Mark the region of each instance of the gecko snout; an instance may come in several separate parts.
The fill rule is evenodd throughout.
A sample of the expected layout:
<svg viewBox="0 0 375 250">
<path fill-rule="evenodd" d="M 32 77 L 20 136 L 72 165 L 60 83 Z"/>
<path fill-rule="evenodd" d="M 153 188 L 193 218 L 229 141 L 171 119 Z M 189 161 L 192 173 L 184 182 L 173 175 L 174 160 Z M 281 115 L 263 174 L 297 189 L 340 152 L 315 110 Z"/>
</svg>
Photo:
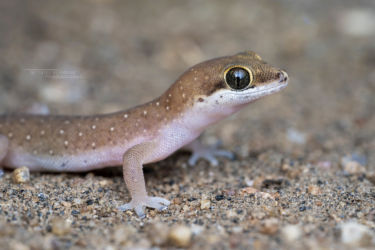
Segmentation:
<svg viewBox="0 0 375 250">
<path fill-rule="evenodd" d="M 287 82 L 288 78 L 288 74 L 284 71 L 282 70 L 278 73 L 279 81 L 280 83 Z"/>
</svg>

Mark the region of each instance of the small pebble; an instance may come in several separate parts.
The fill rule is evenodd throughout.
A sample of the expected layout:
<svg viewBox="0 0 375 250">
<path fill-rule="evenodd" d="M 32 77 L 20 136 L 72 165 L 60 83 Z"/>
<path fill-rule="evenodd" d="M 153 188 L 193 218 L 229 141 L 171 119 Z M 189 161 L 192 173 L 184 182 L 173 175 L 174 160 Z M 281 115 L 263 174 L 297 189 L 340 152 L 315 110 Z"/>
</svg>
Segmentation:
<svg viewBox="0 0 375 250">
<path fill-rule="evenodd" d="M 158 223 L 151 224 L 145 227 L 145 231 L 147 235 L 149 240 L 151 241 L 152 245 L 160 246 L 164 244 L 168 239 L 168 226 L 165 224 L 160 222 L 156 222 Z"/>
<path fill-rule="evenodd" d="M 28 250 L 32 249 L 28 246 L 20 242 L 18 242 L 14 241 L 10 243 L 11 247 L 12 250 Z"/>
<path fill-rule="evenodd" d="M 306 137 L 305 133 L 304 133 L 293 128 L 289 128 L 287 131 L 287 139 L 291 142 L 296 144 L 300 144 L 301 145 L 306 143 Z"/>
<path fill-rule="evenodd" d="M 210 200 L 206 199 L 205 200 L 201 200 L 201 204 L 200 208 L 203 209 L 209 209 L 211 205 L 211 204 Z"/>
<path fill-rule="evenodd" d="M 14 182 L 19 184 L 21 183 L 25 183 L 29 181 L 30 179 L 30 173 L 28 168 L 26 167 L 22 167 L 14 170 L 12 176 Z"/>
<path fill-rule="evenodd" d="M 180 225 L 179 225 L 171 228 L 169 232 L 168 237 L 169 242 L 177 247 L 187 247 L 189 246 L 191 242 L 192 232 L 190 228 L 186 226 Z"/>
<path fill-rule="evenodd" d="M 225 198 L 224 195 L 216 195 L 215 198 L 217 201 L 223 200 Z"/>
<path fill-rule="evenodd" d="M 73 215 L 78 215 L 81 213 L 77 210 L 72 210 L 71 213 Z"/>
<path fill-rule="evenodd" d="M 279 229 L 279 221 L 275 218 L 265 219 L 260 229 L 260 232 L 267 235 L 273 235 L 277 233 Z"/>
<path fill-rule="evenodd" d="M 356 222 L 345 222 L 340 225 L 341 235 L 341 242 L 352 247 L 366 247 L 373 246 L 374 244 L 374 235 L 368 227 L 364 225 L 360 224 Z"/>
<path fill-rule="evenodd" d="M 71 223 L 69 220 L 59 217 L 57 217 L 53 219 L 51 223 L 52 231 L 53 234 L 59 236 L 63 236 L 71 232 Z"/>
<path fill-rule="evenodd" d="M 241 194 L 254 194 L 260 191 L 255 188 L 251 187 L 247 187 L 242 189 L 241 190 Z"/>
<path fill-rule="evenodd" d="M 312 194 L 313 195 L 317 195 L 321 194 L 321 190 L 318 186 L 314 185 L 310 185 L 308 188 L 308 193 Z"/>
<path fill-rule="evenodd" d="M 370 172 L 366 174 L 366 179 L 370 181 L 374 186 L 375 184 L 375 172 Z"/>
<path fill-rule="evenodd" d="M 121 225 L 116 226 L 112 235 L 112 240 L 116 243 L 121 245 L 125 245 L 130 239 L 134 237 L 134 234 L 136 234 L 136 229 L 133 227 L 129 225 L 123 225 L 119 224 Z"/>
<path fill-rule="evenodd" d="M 39 193 L 38 196 L 39 200 L 43 202 L 44 201 L 48 198 L 44 193 Z"/>
<path fill-rule="evenodd" d="M 282 238 L 284 239 L 288 242 L 293 242 L 301 238 L 302 234 L 302 230 L 299 225 L 288 225 L 281 229 Z"/>
<path fill-rule="evenodd" d="M 366 173 L 366 169 L 364 165 L 362 165 L 363 161 L 357 160 L 358 156 L 354 154 L 353 155 L 349 155 L 342 158 L 341 161 L 341 165 L 344 171 L 345 171 L 350 174 L 355 175 Z"/>
<path fill-rule="evenodd" d="M 346 11 L 342 11 L 338 19 L 338 29 L 344 34 L 349 36 L 358 37 L 368 37 L 375 34 L 374 14 L 373 9 L 369 8 L 360 8 L 351 8 Z"/>
</svg>

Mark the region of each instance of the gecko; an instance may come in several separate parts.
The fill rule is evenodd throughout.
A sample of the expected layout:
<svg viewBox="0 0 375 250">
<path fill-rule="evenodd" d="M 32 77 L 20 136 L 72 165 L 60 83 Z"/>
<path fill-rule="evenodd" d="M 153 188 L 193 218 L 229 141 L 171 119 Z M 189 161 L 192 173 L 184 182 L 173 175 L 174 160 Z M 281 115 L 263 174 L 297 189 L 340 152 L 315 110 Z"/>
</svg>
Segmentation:
<svg viewBox="0 0 375 250">
<path fill-rule="evenodd" d="M 147 103 L 126 110 L 108 114 L 81 116 L 35 114 L 0 114 L 0 166 L 13 169 L 26 165 L 30 171 L 81 172 L 112 166 L 122 165 L 124 179 L 131 197 L 131 201 L 119 207 L 120 211 L 133 210 L 140 217 L 145 217 L 145 207 L 164 211 L 171 202 L 165 198 L 148 196 L 143 171 L 143 165 L 162 160 L 181 148 L 193 151 L 188 163 L 193 164 L 200 158 L 204 158 L 217 165 L 216 156 L 231 157 L 228 151 L 205 147 L 196 140 L 208 126 L 234 113 L 255 100 L 280 91 L 288 85 L 288 76 L 286 72 L 267 63 L 254 51 L 246 51 L 234 55 L 216 58 L 197 64 L 186 71 L 159 97 Z"/>
</svg>

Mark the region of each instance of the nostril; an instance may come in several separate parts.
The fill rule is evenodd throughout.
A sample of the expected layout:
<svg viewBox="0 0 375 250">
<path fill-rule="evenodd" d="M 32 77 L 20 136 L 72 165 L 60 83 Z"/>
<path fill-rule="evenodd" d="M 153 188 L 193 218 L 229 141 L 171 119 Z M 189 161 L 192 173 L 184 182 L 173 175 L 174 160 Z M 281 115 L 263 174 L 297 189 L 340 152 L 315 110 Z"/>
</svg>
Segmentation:
<svg viewBox="0 0 375 250">
<path fill-rule="evenodd" d="M 284 71 L 280 71 L 278 74 L 279 80 L 280 78 L 279 82 L 286 82 L 288 80 L 288 76 L 286 72 Z"/>
</svg>

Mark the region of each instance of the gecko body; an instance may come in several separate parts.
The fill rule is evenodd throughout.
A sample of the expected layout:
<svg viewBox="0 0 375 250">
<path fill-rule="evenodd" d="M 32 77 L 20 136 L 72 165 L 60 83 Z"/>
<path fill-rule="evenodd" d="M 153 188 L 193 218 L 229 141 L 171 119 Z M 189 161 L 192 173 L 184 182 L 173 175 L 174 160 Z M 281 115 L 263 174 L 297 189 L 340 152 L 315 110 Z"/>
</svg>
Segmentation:
<svg viewBox="0 0 375 250">
<path fill-rule="evenodd" d="M 228 152 L 220 150 L 207 150 L 202 155 L 202 146 L 193 141 L 210 125 L 234 113 L 247 104 L 267 95 L 277 92 L 287 86 L 288 78 L 286 72 L 266 64 L 255 52 L 247 51 L 235 55 L 213 59 L 196 65 L 185 72 L 164 94 L 150 102 L 127 110 L 109 114 L 88 116 L 65 116 L 21 114 L 6 114 L 0 116 L 0 165 L 10 168 L 26 166 L 32 171 L 81 172 L 109 166 L 122 165 L 124 178 L 133 200 L 119 208 L 123 210 L 134 209 L 138 216 L 145 217 L 144 206 L 162 210 L 170 204 L 168 200 L 158 197 L 151 197 L 147 195 L 142 167 L 146 164 L 162 160 L 177 150 L 184 147 L 193 151 L 192 162 L 197 161 L 197 155 L 216 163 L 214 156 L 231 156 Z"/>
</svg>

